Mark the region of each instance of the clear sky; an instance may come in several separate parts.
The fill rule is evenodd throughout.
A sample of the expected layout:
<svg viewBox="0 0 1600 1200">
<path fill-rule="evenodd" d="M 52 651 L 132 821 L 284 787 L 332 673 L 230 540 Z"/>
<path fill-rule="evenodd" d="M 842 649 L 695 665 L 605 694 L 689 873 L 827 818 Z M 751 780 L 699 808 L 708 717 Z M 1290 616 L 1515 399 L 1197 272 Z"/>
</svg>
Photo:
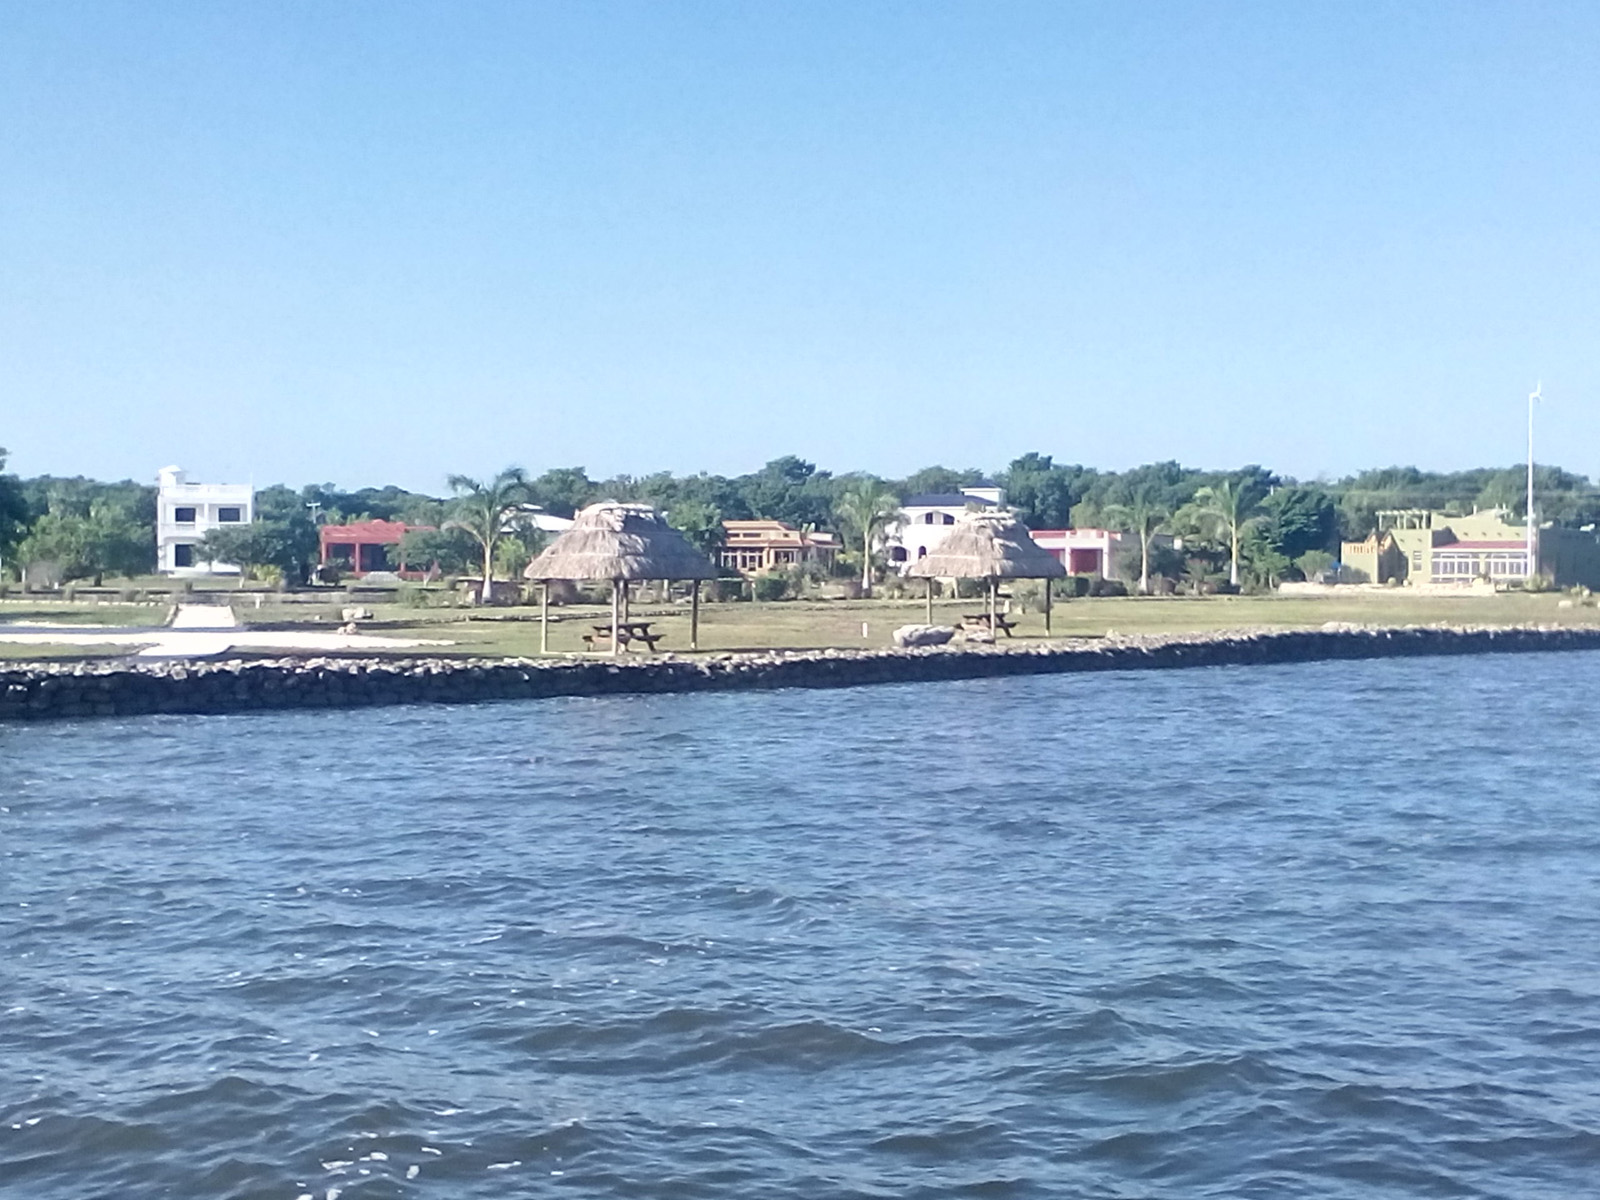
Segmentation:
<svg viewBox="0 0 1600 1200">
<path fill-rule="evenodd" d="M 1600 475 L 1600 5 L 1585 3 L 1002 3 L 748 3 L 238 2 L 9 0 L 0 5 L 0 438 L 16 471 L 146 478 L 173 462 L 206 479 L 441 486 L 446 473 L 583 464 L 594 474 L 750 470 L 783 453 L 892 476 L 932 463 L 993 468 L 1030 449 L 1105 468 L 1170 457 L 1210 468 L 1255 462 L 1305 477 L 1402 462 L 1440 469 L 1516 462 L 1524 452 L 1525 395 L 1542 376 L 1541 460 Z"/>
</svg>

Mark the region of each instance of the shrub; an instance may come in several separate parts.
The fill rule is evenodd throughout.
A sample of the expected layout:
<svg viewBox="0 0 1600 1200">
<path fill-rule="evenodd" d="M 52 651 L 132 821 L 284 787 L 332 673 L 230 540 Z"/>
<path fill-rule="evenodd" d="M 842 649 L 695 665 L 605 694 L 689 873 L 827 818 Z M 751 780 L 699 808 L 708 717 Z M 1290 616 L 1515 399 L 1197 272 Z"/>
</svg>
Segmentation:
<svg viewBox="0 0 1600 1200">
<path fill-rule="evenodd" d="M 1089 593 L 1090 597 L 1124 597 L 1129 594 L 1127 585 L 1121 580 L 1095 577 L 1091 583 Z"/>
<path fill-rule="evenodd" d="M 752 590 L 755 599 L 759 601 L 776 601 L 784 599 L 789 593 L 791 583 L 785 574 L 774 572 L 767 572 L 755 576 L 752 581 Z"/>
<path fill-rule="evenodd" d="M 1012 583 L 1009 590 L 1012 605 L 1016 610 L 1024 613 L 1042 611 L 1044 600 L 1044 590 L 1043 581 L 1029 580 L 1017 580 Z"/>
<path fill-rule="evenodd" d="M 404 607 L 418 609 L 433 607 L 435 602 L 433 597 L 429 590 L 419 585 L 407 582 L 401 585 L 397 590 L 395 598 L 396 603 Z"/>
</svg>

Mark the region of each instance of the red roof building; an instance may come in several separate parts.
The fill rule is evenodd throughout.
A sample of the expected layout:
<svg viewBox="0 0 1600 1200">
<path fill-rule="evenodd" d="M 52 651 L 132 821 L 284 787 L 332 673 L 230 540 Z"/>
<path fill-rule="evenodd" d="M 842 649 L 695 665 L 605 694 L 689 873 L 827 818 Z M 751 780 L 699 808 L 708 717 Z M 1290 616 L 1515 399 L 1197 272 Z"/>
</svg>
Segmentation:
<svg viewBox="0 0 1600 1200">
<path fill-rule="evenodd" d="M 403 575 L 421 576 L 421 572 L 408 570 L 405 560 L 398 550 L 391 554 L 388 547 L 398 547 L 407 532 L 434 528 L 430 526 L 409 526 L 405 523 L 380 520 L 370 520 L 342 525 L 327 524 L 319 527 L 320 561 L 323 566 L 332 566 L 358 577 L 373 571 L 390 571 Z"/>
</svg>

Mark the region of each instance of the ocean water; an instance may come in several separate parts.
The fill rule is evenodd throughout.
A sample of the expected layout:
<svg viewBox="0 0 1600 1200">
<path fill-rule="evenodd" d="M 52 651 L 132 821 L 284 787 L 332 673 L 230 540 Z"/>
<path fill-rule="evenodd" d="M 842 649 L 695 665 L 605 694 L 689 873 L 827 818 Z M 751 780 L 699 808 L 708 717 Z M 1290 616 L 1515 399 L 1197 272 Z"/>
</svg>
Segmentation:
<svg viewBox="0 0 1600 1200">
<path fill-rule="evenodd" d="M 1600 1183 L 1600 655 L 1566 654 L 1317 664 L 752 694 L 575 699 L 499 705 L 92 721 L 0 728 L 0 1191 L 8 1197 L 827 1197 L 1584 1197 Z"/>
</svg>

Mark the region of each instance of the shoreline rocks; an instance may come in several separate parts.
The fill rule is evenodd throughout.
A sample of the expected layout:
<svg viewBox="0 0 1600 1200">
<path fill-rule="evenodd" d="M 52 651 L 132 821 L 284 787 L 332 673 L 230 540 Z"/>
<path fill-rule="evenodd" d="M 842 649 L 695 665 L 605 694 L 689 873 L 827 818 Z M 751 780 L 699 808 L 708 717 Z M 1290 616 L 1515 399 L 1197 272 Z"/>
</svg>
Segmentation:
<svg viewBox="0 0 1600 1200">
<path fill-rule="evenodd" d="M 16 663 L 0 666 L 0 721 L 173 713 L 200 714 L 303 708 L 340 708 L 419 703 L 461 703 L 568 696 L 856 686 L 1057 673 L 1290 663 L 1347 659 L 1600 649 L 1600 628 L 1540 627 L 1437 627 L 1366 628 L 1343 626 L 1307 631 L 1243 631 L 1174 635 L 1120 635 L 991 646 L 973 644 L 885 650 L 829 650 L 534 659 L 365 658 L 307 657 L 156 662 Z"/>
</svg>

